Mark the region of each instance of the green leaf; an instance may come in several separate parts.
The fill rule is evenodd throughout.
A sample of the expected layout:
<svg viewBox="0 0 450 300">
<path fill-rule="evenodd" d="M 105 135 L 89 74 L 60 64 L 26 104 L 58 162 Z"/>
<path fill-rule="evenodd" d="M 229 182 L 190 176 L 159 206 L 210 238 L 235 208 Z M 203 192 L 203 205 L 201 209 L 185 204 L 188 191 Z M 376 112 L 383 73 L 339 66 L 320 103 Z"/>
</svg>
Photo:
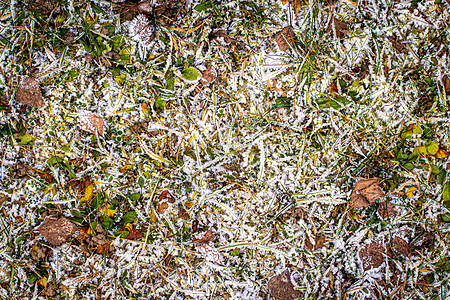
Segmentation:
<svg viewBox="0 0 450 300">
<path fill-rule="evenodd" d="M 117 35 L 119 36 L 115 36 L 109 40 L 109 42 L 111 46 L 113 51 L 114 51 L 118 50 L 121 46 L 125 44 L 125 38 L 121 35 Z"/>
<path fill-rule="evenodd" d="M 194 7 L 194 11 L 195 10 L 199 12 L 205 11 L 206 10 L 210 8 L 212 8 L 212 4 L 211 1 L 205 1 L 205 2 L 198 4 Z"/>
<path fill-rule="evenodd" d="M 141 197 L 140 193 L 134 193 L 129 196 L 132 201 L 138 201 Z"/>
<path fill-rule="evenodd" d="M 437 183 L 442 185 L 445 181 L 447 174 L 446 170 L 444 169 L 442 169 L 438 175 L 437 178 Z"/>
<path fill-rule="evenodd" d="M 174 89 L 174 75 L 172 70 L 169 70 L 165 73 L 164 78 L 167 83 L 167 89 L 173 91 Z"/>
<path fill-rule="evenodd" d="M 118 85 L 121 86 L 123 85 L 126 79 L 126 75 L 125 74 L 121 74 L 117 76 L 116 75 L 115 79 Z"/>
<path fill-rule="evenodd" d="M 60 164 L 64 161 L 63 160 L 61 157 L 57 156 L 53 156 L 51 157 L 47 160 L 47 164 L 50 166 L 54 166 L 56 164 Z"/>
<path fill-rule="evenodd" d="M 412 131 L 412 133 L 417 134 L 421 134 L 423 131 L 420 126 L 421 125 L 418 125 L 414 126 L 414 127 Z"/>
<path fill-rule="evenodd" d="M 25 134 L 19 137 L 20 138 L 20 142 L 18 142 L 19 145 L 23 145 L 28 143 L 33 140 L 33 137 L 29 134 Z"/>
<path fill-rule="evenodd" d="M 183 79 L 184 79 L 188 81 L 196 81 L 201 75 L 200 71 L 195 68 L 187 68 L 182 71 L 182 75 Z"/>
<path fill-rule="evenodd" d="M 103 221 L 101 223 L 102 227 L 106 229 L 108 229 L 112 228 L 112 227 L 114 223 L 113 219 L 109 217 L 105 216 L 103 216 Z"/>
<path fill-rule="evenodd" d="M 413 134 L 413 132 L 409 130 L 410 131 L 404 131 L 401 133 L 401 137 L 403 140 L 411 138 Z"/>
<path fill-rule="evenodd" d="M 164 110 L 165 107 L 167 103 L 167 101 L 162 100 L 160 95 L 159 97 L 158 95 L 158 97 L 154 104 L 155 108 L 157 108 L 163 110 Z"/>
<path fill-rule="evenodd" d="M 126 238 L 129 234 L 131 232 L 127 231 L 119 231 L 115 234 L 123 238 Z"/>
<path fill-rule="evenodd" d="M 431 172 L 436 175 L 438 175 L 440 173 L 440 169 L 436 166 L 432 164 L 431 165 Z"/>
<path fill-rule="evenodd" d="M 143 177 L 141 175 L 138 180 L 138 185 L 142 188 L 144 185 L 145 181 Z"/>
<path fill-rule="evenodd" d="M 441 217 L 444 222 L 450 222 L 450 214 L 446 213 L 448 214 L 442 214 Z"/>
<path fill-rule="evenodd" d="M 90 204 L 91 207 L 95 208 L 99 208 L 103 205 L 104 201 L 103 196 L 105 196 L 101 193 L 100 193 L 95 196 Z"/>
<path fill-rule="evenodd" d="M 443 189 L 442 198 L 443 201 L 447 201 L 450 200 L 450 181 L 447 181 Z"/>
<path fill-rule="evenodd" d="M 124 63 L 130 63 L 131 59 L 130 58 L 130 49 L 131 48 L 127 47 L 122 49 L 119 51 L 120 58 L 123 64 Z"/>
<path fill-rule="evenodd" d="M 444 204 L 444 207 L 448 208 L 446 209 L 450 208 L 450 200 L 446 200 L 448 201 L 444 201 L 443 206 Z"/>
<path fill-rule="evenodd" d="M 408 170 L 410 170 L 414 169 L 414 165 L 411 163 L 407 163 L 403 166 Z"/>
<path fill-rule="evenodd" d="M 426 145 L 427 150 L 430 155 L 434 155 L 438 152 L 439 148 L 439 144 L 436 142 L 431 142 Z"/>
<path fill-rule="evenodd" d="M 287 97 L 279 97 L 275 99 L 275 101 L 274 108 L 289 107 L 292 105 L 292 99 Z"/>
<path fill-rule="evenodd" d="M 131 211 L 129 212 L 123 216 L 122 220 L 124 224 L 127 224 L 132 222 L 136 219 L 137 215 L 138 214 L 134 211 Z"/>
<path fill-rule="evenodd" d="M 338 97 L 333 99 L 328 97 L 323 97 L 318 99 L 315 102 L 320 109 L 334 108 L 334 109 L 338 110 L 351 102 L 344 97 Z"/>
</svg>

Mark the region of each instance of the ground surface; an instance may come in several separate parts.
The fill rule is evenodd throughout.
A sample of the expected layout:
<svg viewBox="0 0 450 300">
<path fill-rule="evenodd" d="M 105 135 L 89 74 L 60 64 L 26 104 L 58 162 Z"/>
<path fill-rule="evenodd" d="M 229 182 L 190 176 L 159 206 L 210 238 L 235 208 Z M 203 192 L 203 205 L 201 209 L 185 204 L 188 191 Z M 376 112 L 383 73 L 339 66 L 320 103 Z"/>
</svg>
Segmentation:
<svg viewBox="0 0 450 300">
<path fill-rule="evenodd" d="M 444 1 L 291 1 L 175 1 L 148 3 L 64 0 L 37 0 L 26 3 L 20 1 L 0 2 L 0 141 L 1 145 L 0 192 L 0 299 L 20 299 L 319 299 L 448 299 L 450 198 L 449 123 L 449 4 Z"/>
</svg>

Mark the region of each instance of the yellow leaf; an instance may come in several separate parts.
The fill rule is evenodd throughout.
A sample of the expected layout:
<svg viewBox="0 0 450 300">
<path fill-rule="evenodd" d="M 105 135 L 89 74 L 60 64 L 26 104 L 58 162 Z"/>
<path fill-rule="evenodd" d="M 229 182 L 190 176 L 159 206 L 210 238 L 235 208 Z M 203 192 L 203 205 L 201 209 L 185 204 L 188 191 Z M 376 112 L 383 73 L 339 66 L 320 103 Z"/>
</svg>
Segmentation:
<svg viewBox="0 0 450 300">
<path fill-rule="evenodd" d="M 150 219 L 152 223 L 156 223 L 157 222 L 157 218 L 154 212 L 153 213 L 153 209 L 150 216 Z"/>
<path fill-rule="evenodd" d="M 414 193 L 416 189 L 416 187 L 414 186 L 410 186 L 412 187 L 409 187 L 406 193 L 406 195 L 410 198 L 412 198 Z"/>
<path fill-rule="evenodd" d="M 87 187 L 86 188 L 84 194 L 84 201 L 88 202 L 92 199 L 93 193 L 93 188 L 94 188 L 92 184 Z"/>
<path fill-rule="evenodd" d="M 441 158 L 445 158 L 449 156 L 450 156 L 450 152 L 447 151 L 441 148 L 439 148 L 439 149 L 435 155 L 435 157 L 439 159 Z"/>
<path fill-rule="evenodd" d="M 48 286 L 47 285 L 47 278 L 45 277 L 41 277 L 39 281 L 38 280 L 38 284 L 44 287 Z"/>
<path fill-rule="evenodd" d="M 134 228 L 133 227 L 131 223 L 129 223 L 125 226 L 125 230 L 126 228 L 129 232 L 130 231 Z"/>
<path fill-rule="evenodd" d="M 288 0 L 281 0 L 282 4 L 282 5 L 286 5 L 288 2 Z"/>
<path fill-rule="evenodd" d="M 103 208 L 103 215 L 109 217 L 113 217 L 115 213 L 115 210 L 109 208 L 112 206 L 110 204 L 106 204 Z"/>
<path fill-rule="evenodd" d="M 428 152 L 427 153 L 427 149 L 426 146 L 422 145 L 424 146 L 420 146 L 418 149 L 420 154 L 424 156 L 426 156 Z"/>
</svg>

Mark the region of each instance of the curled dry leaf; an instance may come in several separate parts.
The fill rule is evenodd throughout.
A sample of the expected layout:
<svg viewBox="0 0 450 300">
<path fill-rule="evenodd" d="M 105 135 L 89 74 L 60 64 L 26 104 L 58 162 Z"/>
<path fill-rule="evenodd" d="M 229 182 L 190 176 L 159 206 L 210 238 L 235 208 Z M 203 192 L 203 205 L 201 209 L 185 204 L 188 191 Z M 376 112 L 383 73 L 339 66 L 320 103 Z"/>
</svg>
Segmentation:
<svg viewBox="0 0 450 300">
<path fill-rule="evenodd" d="M 202 77 L 200 80 L 201 83 L 205 85 L 215 81 L 217 77 L 217 73 L 214 67 L 210 65 L 208 65 L 205 70 L 201 72 Z"/>
<path fill-rule="evenodd" d="M 409 51 L 408 47 L 403 43 L 402 44 L 402 40 L 397 38 L 393 36 L 389 36 L 388 39 L 392 44 L 394 48 L 397 52 L 407 54 Z"/>
<path fill-rule="evenodd" d="M 208 244 L 209 242 L 214 240 L 214 236 L 211 229 L 209 230 L 196 235 L 196 237 L 193 241 L 193 243 L 198 244 Z"/>
<path fill-rule="evenodd" d="M 394 249 L 400 253 L 405 256 L 408 256 L 409 254 L 409 246 L 407 242 L 403 239 L 395 235 L 393 245 Z"/>
<path fill-rule="evenodd" d="M 366 271 L 376 268 L 380 267 L 384 261 L 384 256 L 385 250 L 381 240 L 376 240 L 370 242 L 360 249 L 359 253 L 359 257 L 362 263 L 363 270 Z"/>
<path fill-rule="evenodd" d="M 301 292 L 294 289 L 294 286 L 291 281 L 291 275 L 289 271 L 290 270 L 286 270 L 281 273 L 271 278 L 268 283 L 268 287 L 271 296 L 278 300 L 290 300 L 295 299 L 301 297 Z"/>
<path fill-rule="evenodd" d="M 39 83 L 37 80 L 27 76 L 24 76 L 21 81 L 18 88 L 16 95 L 17 100 L 22 104 L 37 107 L 43 107 L 45 103 L 44 102 L 40 89 Z"/>
<path fill-rule="evenodd" d="M 275 36 L 275 40 L 278 46 L 281 51 L 285 51 L 291 48 L 294 44 L 294 32 L 292 26 L 288 26 L 279 31 Z"/>
<path fill-rule="evenodd" d="M 83 111 L 78 114 L 79 119 L 79 123 L 78 124 L 79 126 L 82 130 L 95 134 L 97 131 L 99 136 L 103 136 L 104 132 L 104 123 L 103 119 L 90 112 L 84 111 Z"/>
<path fill-rule="evenodd" d="M 355 186 L 354 190 L 352 191 L 351 198 L 350 208 L 365 208 L 375 203 L 377 200 L 385 195 L 379 186 L 380 178 L 371 178 L 367 179 L 363 179 L 358 181 Z"/>
<path fill-rule="evenodd" d="M 378 208 L 378 212 L 379 216 L 383 219 L 387 219 L 393 217 L 394 215 L 394 208 L 390 201 L 387 201 L 387 200 L 380 203 L 379 202 Z"/>
<path fill-rule="evenodd" d="M 63 243 L 67 241 L 67 239 L 76 231 L 76 226 L 67 219 L 63 217 L 57 218 L 51 217 L 47 217 L 41 225 L 37 228 L 42 235 L 46 238 L 48 242 L 55 246 L 59 246 Z"/>
</svg>

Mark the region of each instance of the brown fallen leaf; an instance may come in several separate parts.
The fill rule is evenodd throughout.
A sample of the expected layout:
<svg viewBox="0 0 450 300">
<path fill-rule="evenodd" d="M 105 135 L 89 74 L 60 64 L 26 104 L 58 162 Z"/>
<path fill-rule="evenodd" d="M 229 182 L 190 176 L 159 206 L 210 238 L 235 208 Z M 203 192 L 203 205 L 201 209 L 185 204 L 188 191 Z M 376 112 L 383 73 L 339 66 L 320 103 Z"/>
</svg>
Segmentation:
<svg viewBox="0 0 450 300">
<path fill-rule="evenodd" d="M 163 190 L 165 191 L 162 191 L 159 197 L 160 202 L 166 201 L 173 204 L 174 203 L 176 199 L 175 198 L 168 190 Z"/>
<path fill-rule="evenodd" d="M 364 179 L 360 180 L 356 183 L 351 195 L 351 199 L 350 208 L 365 208 L 375 203 L 377 200 L 385 195 L 379 186 L 380 178 L 370 178 L 368 179 Z"/>
<path fill-rule="evenodd" d="M 409 51 L 408 47 L 404 44 L 403 43 L 401 39 L 396 38 L 392 36 L 389 36 L 388 39 L 392 44 L 395 50 L 396 50 L 400 53 L 405 53 L 406 55 Z"/>
<path fill-rule="evenodd" d="M 393 245 L 394 249 L 400 253 L 405 256 L 409 256 L 409 246 L 407 242 L 403 239 L 395 235 Z"/>
<path fill-rule="evenodd" d="M 43 223 L 37 228 L 42 235 L 46 238 L 48 242 L 55 246 L 59 246 L 65 242 L 66 242 L 69 237 L 75 232 L 76 226 L 64 217 L 57 218 L 51 217 L 46 217 Z"/>
<path fill-rule="evenodd" d="M 326 30 L 327 34 L 328 33 L 335 31 L 336 35 L 339 39 L 341 39 L 345 37 L 349 31 L 347 28 L 347 27 L 349 24 L 349 22 L 344 21 L 340 20 L 333 16 L 330 21 Z"/>
<path fill-rule="evenodd" d="M 385 220 L 394 216 L 394 208 L 390 201 L 387 200 L 382 202 L 378 204 L 378 213 L 381 218 Z"/>
<path fill-rule="evenodd" d="M 422 248 L 427 248 L 430 246 L 434 239 L 434 235 L 432 233 L 425 231 L 424 232 L 420 234 L 410 243 L 409 248 L 410 251 L 419 250 L 424 249 Z"/>
<path fill-rule="evenodd" d="M 308 237 L 306 238 L 305 242 L 305 246 L 311 251 L 315 251 L 323 247 L 326 240 L 324 236 L 318 235 L 314 237 L 314 246 Z"/>
<path fill-rule="evenodd" d="M 190 218 L 190 216 L 188 212 L 183 208 L 182 208 L 180 209 L 179 209 L 178 213 L 178 217 L 183 219 L 185 220 L 189 220 Z"/>
<path fill-rule="evenodd" d="M 31 250 L 31 256 L 33 260 L 39 260 L 43 259 L 52 255 L 52 250 L 38 243 L 34 243 Z"/>
<path fill-rule="evenodd" d="M 299 291 L 294 289 L 294 286 L 291 281 L 291 275 L 289 271 L 290 270 L 286 270 L 281 273 L 272 277 L 268 282 L 268 288 L 271 296 L 278 300 L 290 300 L 298 298 L 302 296 L 302 293 Z"/>
<path fill-rule="evenodd" d="M 208 65 L 205 70 L 201 72 L 202 76 L 202 77 L 200 80 L 201 83 L 205 85 L 215 81 L 217 77 L 217 73 L 214 67 L 210 65 Z"/>
<path fill-rule="evenodd" d="M 208 244 L 209 242 L 214 240 L 214 234 L 213 234 L 211 229 L 208 230 L 208 231 L 197 234 L 196 238 L 193 241 L 193 243 L 198 244 Z"/>
<path fill-rule="evenodd" d="M 292 0 L 292 8 L 293 6 L 295 16 L 297 16 L 302 6 L 302 0 Z"/>
<path fill-rule="evenodd" d="M 94 134 L 98 131 L 99 136 L 103 136 L 104 132 L 104 122 L 102 118 L 90 112 L 84 111 L 83 111 L 79 113 L 79 124 L 78 122 L 79 127 L 83 130 Z"/>
<path fill-rule="evenodd" d="M 235 39 L 230 37 L 224 29 L 214 29 L 208 36 L 208 37 L 210 41 L 214 40 L 220 44 L 224 46 L 226 46 L 230 44 L 235 42 Z"/>
<path fill-rule="evenodd" d="M 375 240 L 370 242 L 360 249 L 359 253 L 359 257 L 362 263 L 363 270 L 366 271 L 376 268 L 380 267 L 384 261 L 384 256 L 385 250 L 382 242 L 378 240 Z"/>
<path fill-rule="evenodd" d="M 158 213 L 163 214 L 168 207 L 168 203 L 167 202 L 163 202 L 159 204 L 157 209 Z"/>
<path fill-rule="evenodd" d="M 279 31 L 275 36 L 275 40 L 278 46 L 281 51 L 285 51 L 289 49 L 294 46 L 294 32 L 292 26 L 288 26 Z"/>
<path fill-rule="evenodd" d="M 43 107 L 45 103 L 44 102 L 40 89 L 39 83 L 37 80 L 27 76 L 22 78 L 22 79 L 19 85 L 16 95 L 17 100 L 22 104 L 37 107 Z"/>
<path fill-rule="evenodd" d="M 448 95 L 450 95 L 450 77 L 446 75 L 445 74 L 442 78 L 442 82 L 444 87 L 445 93 Z"/>
</svg>

